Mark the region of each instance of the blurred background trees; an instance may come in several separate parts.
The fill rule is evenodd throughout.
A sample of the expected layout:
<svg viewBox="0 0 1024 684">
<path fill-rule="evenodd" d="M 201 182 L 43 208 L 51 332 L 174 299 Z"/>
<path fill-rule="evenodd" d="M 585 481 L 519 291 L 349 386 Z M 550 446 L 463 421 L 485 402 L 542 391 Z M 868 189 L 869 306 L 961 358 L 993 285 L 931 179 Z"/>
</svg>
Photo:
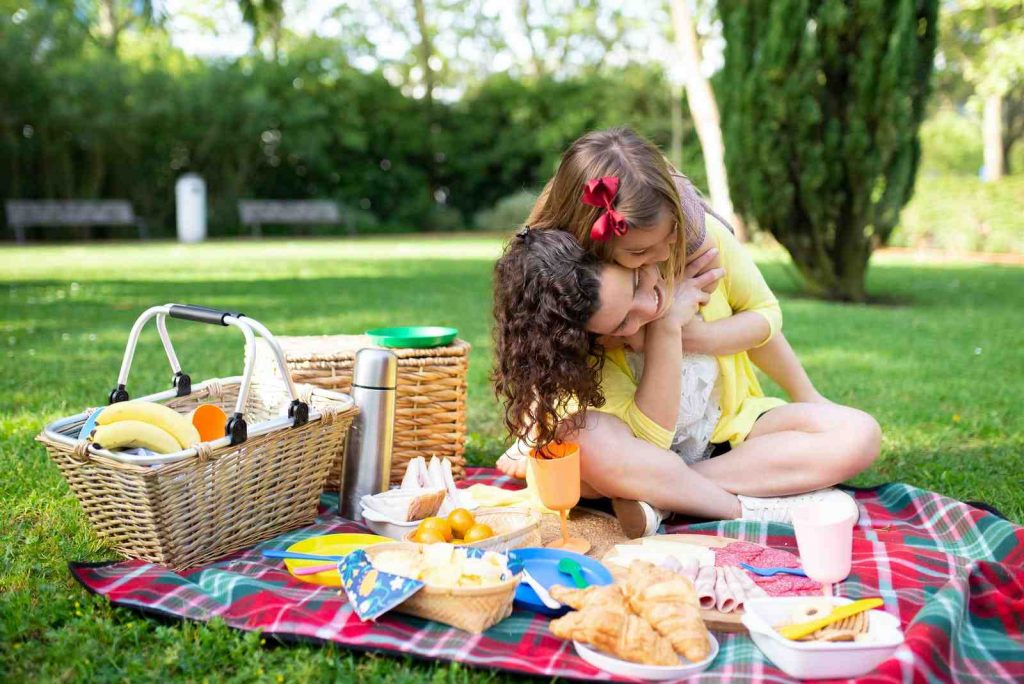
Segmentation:
<svg viewBox="0 0 1024 684">
<path fill-rule="evenodd" d="M 536 190 L 550 175 L 564 146 L 588 129 L 627 124 L 653 139 L 721 207 L 708 171 L 726 176 L 713 150 L 706 165 L 701 148 L 715 137 L 715 123 L 699 137 L 692 114 L 714 104 L 727 125 L 733 109 L 724 56 L 735 29 L 728 2 L 678 0 L 632 3 L 621 0 L 336 0 L 207 0 L 0 0 L 0 197 L 129 198 L 158 235 L 173 231 L 173 183 L 182 172 L 197 171 L 208 181 L 213 235 L 237 234 L 237 198 L 334 198 L 357 230 L 506 229 L 522 220 Z M 939 42 L 927 115 L 920 132 L 922 155 L 914 194 L 890 243 L 962 249 L 1021 249 L 1024 239 L 1019 207 L 1024 198 L 1024 183 L 1014 173 L 1024 167 L 1024 93 L 1021 3 L 1007 0 L 941 0 Z M 771 227 L 753 206 L 750 181 L 730 176 L 723 189 L 757 240 Z M 875 7 L 892 3 L 823 0 L 805 5 Z M 750 163 L 749 140 L 740 139 L 731 167 Z M 992 162 L 997 123 L 1002 163 Z M 702 81 L 711 97 L 699 98 Z M 855 181 L 870 181 L 851 169 Z"/>
</svg>

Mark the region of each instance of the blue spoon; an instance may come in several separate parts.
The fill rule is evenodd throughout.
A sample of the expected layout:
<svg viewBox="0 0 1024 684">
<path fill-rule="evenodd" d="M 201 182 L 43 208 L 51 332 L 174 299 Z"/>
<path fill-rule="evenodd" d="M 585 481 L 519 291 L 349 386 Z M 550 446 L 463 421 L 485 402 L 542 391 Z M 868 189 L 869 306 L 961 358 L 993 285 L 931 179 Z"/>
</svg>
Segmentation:
<svg viewBox="0 0 1024 684">
<path fill-rule="evenodd" d="M 808 577 L 802 569 L 796 568 L 786 568 L 782 567 L 766 568 L 755 567 L 741 562 L 739 565 L 745 569 L 757 575 L 765 577 L 772 576 L 778 574 L 784 574 L 804 577 Z"/>
</svg>

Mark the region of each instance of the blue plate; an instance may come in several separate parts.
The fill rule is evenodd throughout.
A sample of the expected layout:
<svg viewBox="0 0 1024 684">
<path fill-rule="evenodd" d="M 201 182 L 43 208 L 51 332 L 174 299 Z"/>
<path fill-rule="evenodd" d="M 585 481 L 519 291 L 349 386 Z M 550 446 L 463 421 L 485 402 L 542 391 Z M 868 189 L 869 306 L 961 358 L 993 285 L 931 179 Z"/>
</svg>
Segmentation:
<svg viewBox="0 0 1024 684">
<path fill-rule="evenodd" d="M 598 561 L 574 552 L 545 548 L 523 548 L 508 551 L 510 570 L 517 573 L 524 566 L 537 581 L 546 588 L 556 585 L 573 586 L 571 577 L 560 572 L 557 568 L 559 560 L 566 557 L 574 559 L 580 564 L 584 579 L 591 585 L 602 586 L 611 584 L 613 580 L 611 573 Z M 544 605 L 534 591 L 524 582 L 520 582 L 515 593 L 515 607 L 555 617 L 565 614 L 569 609 L 564 607 L 557 610 L 551 610 Z"/>
</svg>

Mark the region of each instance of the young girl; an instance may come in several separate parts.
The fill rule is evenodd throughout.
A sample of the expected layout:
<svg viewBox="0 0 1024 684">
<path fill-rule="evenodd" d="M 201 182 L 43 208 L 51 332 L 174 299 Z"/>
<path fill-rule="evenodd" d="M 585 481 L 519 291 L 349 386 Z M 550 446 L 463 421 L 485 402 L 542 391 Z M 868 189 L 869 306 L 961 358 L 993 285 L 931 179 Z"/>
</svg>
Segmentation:
<svg viewBox="0 0 1024 684">
<path fill-rule="evenodd" d="M 581 442 L 584 478 L 592 494 L 612 497 L 628 534 L 651 533 L 660 522 L 659 508 L 713 517 L 786 518 L 795 500 L 754 498 L 810 491 L 847 478 L 870 464 L 877 454 L 880 436 L 876 421 L 861 412 L 823 402 L 780 335 L 781 311 L 758 271 L 728 231 L 712 223 L 705 228 L 700 202 L 690 185 L 674 180 L 660 152 L 637 135 L 622 129 L 586 135 L 569 149 L 530 217 L 531 231 L 513 241 L 496 270 L 497 390 L 506 398 L 506 422 L 513 434 L 543 442 L 560 436 Z M 758 361 L 800 404 L 763 397 L 746 351 L 759 346 Z M 703 304 L 702 317 L 666 315 L 669 292 L 677 292 L 681 301 Z M 524 462 L 507 453 L 498 466 L 521 476 Z M 588 251 L 561 236 L 551 230 L 574 234 Z M 725 267 L 724 279 L 717 285 L 716 261 Z M 706 301 L 693 294 L 695 286 L 709 290 Z M 661 280 L 653 263 L 661 264 L 667 277 Z"/>
</svg>

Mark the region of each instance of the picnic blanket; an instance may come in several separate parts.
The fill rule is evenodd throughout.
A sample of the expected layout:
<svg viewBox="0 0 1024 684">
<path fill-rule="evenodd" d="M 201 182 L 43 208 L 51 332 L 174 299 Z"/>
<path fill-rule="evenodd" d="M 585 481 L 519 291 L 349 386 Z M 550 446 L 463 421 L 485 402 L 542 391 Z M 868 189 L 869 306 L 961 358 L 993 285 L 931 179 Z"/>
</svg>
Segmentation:
<svg viewBox="0 0 1024 684">
<path fill-rule="evenodd" d="M 938 681 L 1024 681 L 1024 529 L 978 508 L 904 484 L 888 484 L 874 488 L 850 490 L 862 512 L 854 535 L 852 573 L 838 588 L 838 594 L 852 598 L 882 596 L 885 610 L 901 619 L 907 643 L 862 682 Z M 224 560 L 180 573 L 147 562 L 70 563 L 71 572 L 84 587 L 120 606 L 150 614 L 202 621 L 218 618 L 240 630 L 260 630 L 268 637 L 330 641 L 355 650 L 385 651 L 525 674 L 589 680 L 616 680 L 593 668 L 577 657 L 571 644 L 549 635 L 546 617 L 520 610 L 480 636 L 393 612 L 372 623 L 361 623 L 337 589 L 304 584 L 291 577 L 280 562 L 262 558 L 261 548 L 284 548 L 303 538 L 330 533 L 364 531 L 361 526 L 336 516 L 336 497 L 325 496 L 317 524 L 281 536 Z M 746 635 L 718 634 L 722 651 L 700 681 L 788 681 L 788 677 L 769 663 Z M 724 535 L 795 551 L 795 539 L 789 525 L 732 521 L 669 526 L 665 531 Z M 512 488 L 520 486 L 491 469 L 469 468 L 463 486 L 480 483 Z"/>
</svg>

